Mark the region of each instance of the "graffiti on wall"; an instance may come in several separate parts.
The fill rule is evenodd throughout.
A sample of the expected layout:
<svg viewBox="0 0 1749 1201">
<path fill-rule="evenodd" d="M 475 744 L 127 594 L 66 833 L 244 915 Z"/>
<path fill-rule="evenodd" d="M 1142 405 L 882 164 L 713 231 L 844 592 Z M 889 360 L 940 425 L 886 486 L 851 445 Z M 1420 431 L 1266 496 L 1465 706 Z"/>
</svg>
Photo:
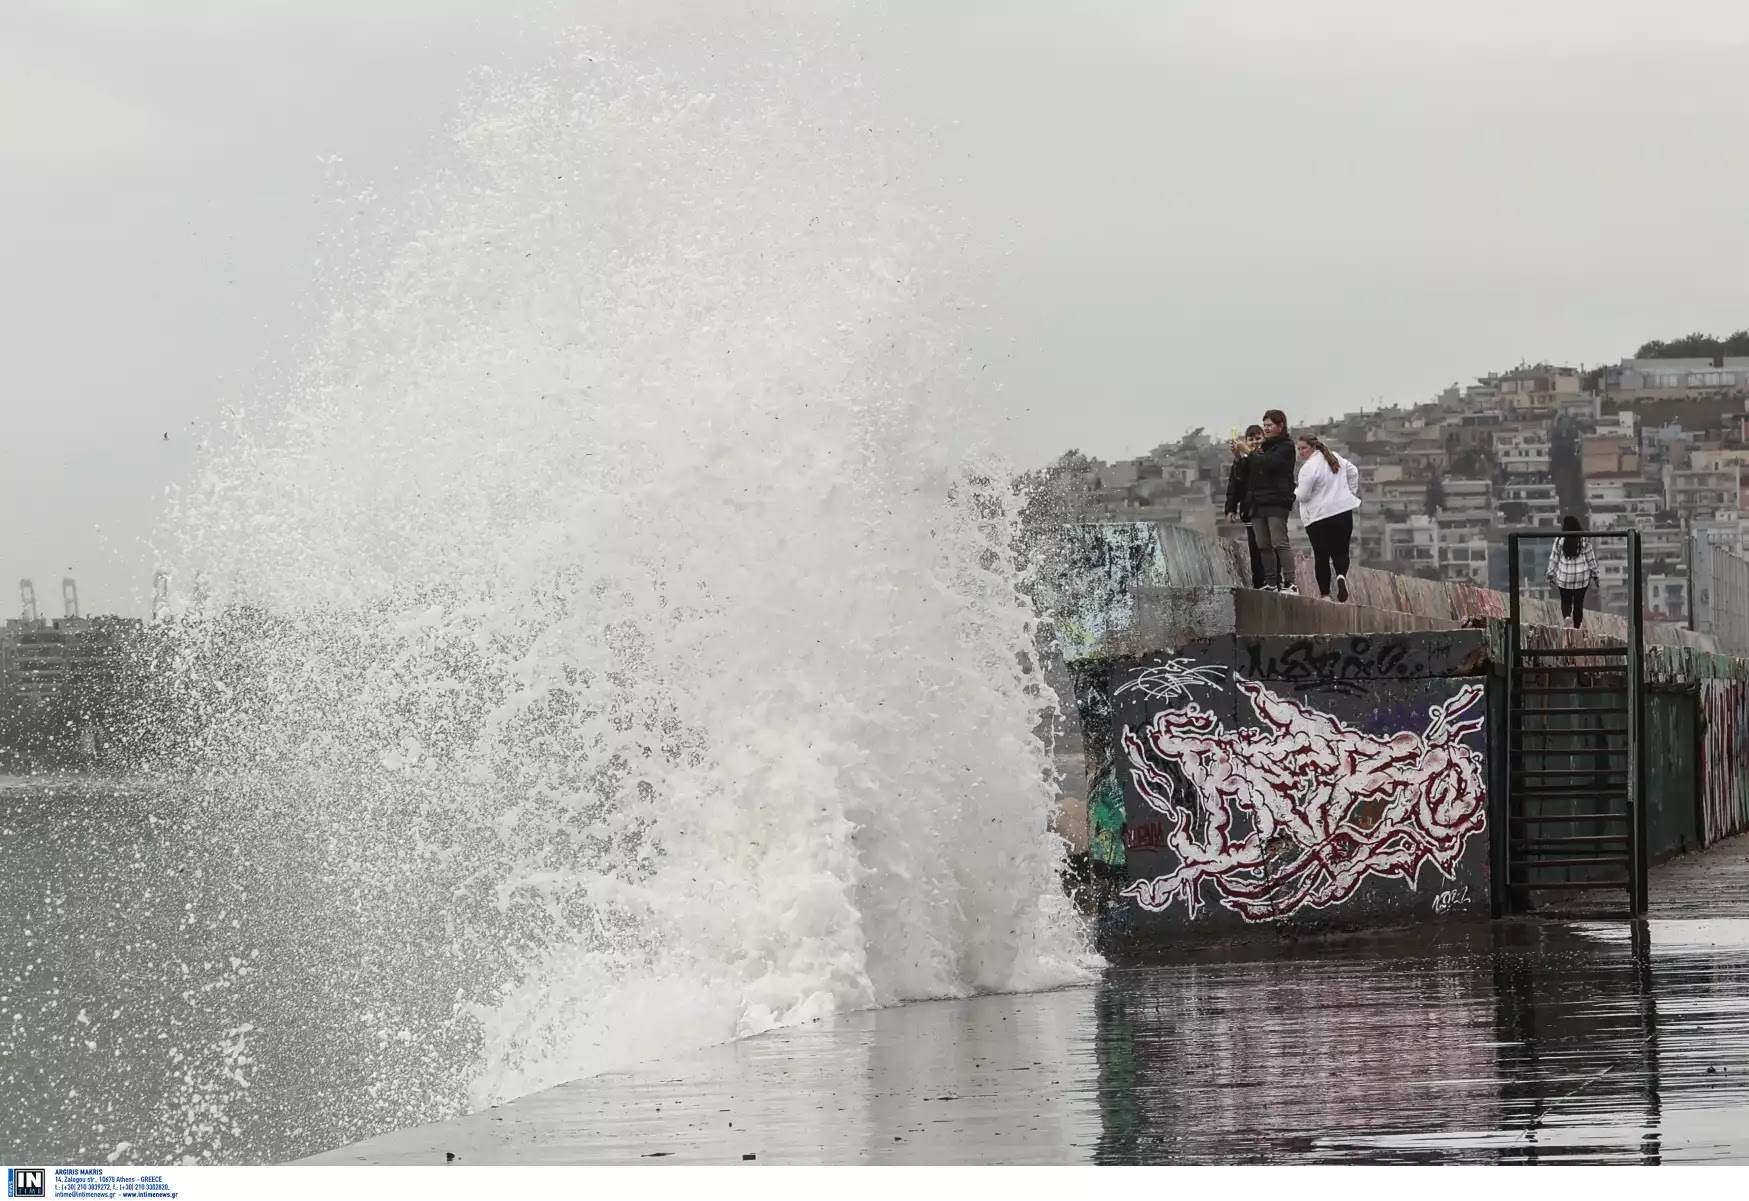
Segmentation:
<svg viewBox="0 0 1749 1201">
<path fill-rule="evenodd" d="M 1433 900 L 1432 909 L 1435 914 L 1444 915 L 1469 903 L 1469 892 L 1467 886 L 1460 886 L 1457 888 L 1445 891 L 1437 895 Z"/>
<path fill-rule="evenodd" d="M 1279 646 L 1272 642 L 1252 641 L 1245 648 L 1249 658 L 1249 675 L 1286 681 L 1302 691 L 1338 691 L 1360 694 L 1370 691 L 1373 682 L 1382 679 L 1406 679 L 1416 675 L 1416 660 L 1410 653 L 1406 641 L 1400 637 L 1375 639 L 1359 636 L 1344 641 L 1327 638 L 1298 640 Z"/>
<path fill-rule="evenodd" d="M 1172 659 L 1164 663 L 1142 669 L 1134 677 L 1114 689 L 1113 696 L 1118 698 L 1132 692 L 1148 700 L 1174 700 L 1190 696 L 1192 688 L 1200 686 L 1223 686 L 1228 672 L 1223 668 L 1215 665 L 1196 665 L 1192 659 L 1180 657 Z"/>
<path fill-rule="evenodd" d="M 1703 826 L 1701 833 L 1704 846 L 1749 828 L 1749 766 L 1743 762 L 1749 754 L 1749 684 L 1739 680 L 1711 678 L 1701 680 L 1700 693 L 1704 731 L 1702 765 Z"/>
<path fill-rule="evenodd" d="M 1080 726 L 1087 805 L 1086 813 L 1089 856 L 1094 863 L 1107 869 L 1112 876 L 1120 875 L 1125 861 L 1125 813 L 1121 784 L 1115 765 L 1115 742 L 1108 665 L 1084 662 L 1068 665 L 1069 684 Z"/>
<path fill-rule="evenodd" d="M 1164 843 L 1179 862 L 1170 873 L 1131 882 L 1122 892 L 1145 910 L 1160 912 L 1179 902 L 1192 920 L 1202 912 L 1210 889 L 1219 903 L 1249 922 L 1282 921 L 1304 908 L 1321 909 L 1346 901 L 1369 879 L 1401 878 L 1413 886 L 1425 865 L 1452 882 L 1468 839 L 1485 828 L 1487 796 L 1482 752 L 1466 741 L 1484 727 L 1482 684 L 1465 684 L 1449 699 L 1429 706 L 1425 728 L 1376 736 L 1300 700 L 1280 696 L 1258 681 L 1235 677 L 1233 682 L 1258 719 L 1259 728 L 1227 729 L 1216 714 L 1195 703 L 1161 710 L 1141 727 L 1125 727 L 1120 740 L 1137 796 L 1165 819 Z"/>
<path fill-rule="evenodd" d="M 1098 775 L 1089 793 L 1089 846 L 1092 857 L 1098 863 L 1121 867 L 1125 861 L 1125 817 L 1121 787 L 1117 779 L 1115 768 L 1109 766 Z"/>
<path fill-rule="evenodd" d="M 1162 585 L 1166 579 L 1165 561 L 1152 523 L 1126 523 L 1066 527 L 1066 553 L 1063 571 L 1043 588 L 1042 608 L 1052 615 L 1063 659 L 1070 665 L 1089 657 L 1115 634 L 1127 629 L 1135 620 L 1135 588 Z"/>
</svg>

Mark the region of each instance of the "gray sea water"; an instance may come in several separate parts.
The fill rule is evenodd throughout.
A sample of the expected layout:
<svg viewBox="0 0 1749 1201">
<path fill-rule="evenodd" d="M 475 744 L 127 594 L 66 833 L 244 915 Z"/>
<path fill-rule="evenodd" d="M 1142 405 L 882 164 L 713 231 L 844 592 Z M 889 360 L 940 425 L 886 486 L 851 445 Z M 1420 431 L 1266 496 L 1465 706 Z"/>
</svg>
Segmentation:
<svg viewBox="0 0 1749 1201">
<path fill-rule="evenodd" d="M 1606 1162 L 1749 1159 L 1749 920 L 1671 916 L 1637 924 L 1508 923 L 1351 939 L 1268 955 L 1207 954 L 1149 968 L 1109 969 L 1089 987 L 912 1004 L 839 1017 L 711 1047 L 648 1046 L 649 1064 L 565 1084 L 464 1117 L 464 1084 L 445 1072 L 467 1048 L 428 1046 L 383 1031 L 452 1029 L 447 988 L 408 991 L 398 970 L 373 990 L 372 920 L 325 914 L 328 943 L 309 944 L 298 916 L 331 875 L 354 865 L 292 814 L 243 819 L 215 795 L 64 785 L 0 790 L 0 952 L 6 964 L 0 1103 L 8 1115 L 0 1151 L 11 1162 L 163 1161 L 191 1152 L 228 1161 L 587 1163 L 630 1161 L 844 1163 L 1503 1162 L 1558 1160 Z M 407 944 L 443 937 L 428 898 L 406 898 Z"/>
</svg>

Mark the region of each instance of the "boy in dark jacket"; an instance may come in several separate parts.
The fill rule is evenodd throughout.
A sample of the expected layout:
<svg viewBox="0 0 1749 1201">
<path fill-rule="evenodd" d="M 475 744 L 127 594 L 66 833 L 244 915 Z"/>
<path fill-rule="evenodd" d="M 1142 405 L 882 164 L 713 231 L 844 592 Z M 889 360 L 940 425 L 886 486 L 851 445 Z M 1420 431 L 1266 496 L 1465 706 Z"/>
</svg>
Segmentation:
<svg viewBox="0 0 1749 1201">
<path fill-rule="evenodd" d="M 1252 527 L 1253 516 L 1247 491 L 1249 454 L 1256 449 L 1262 435 L 1261 426 L 1254 424 L 1247 427 L 1243 444 L 1235 441 L 1226 494 L 1226 517 L 1228 521 L 1243 521 L 1246 525 L 1250 567 L 1253 588 L 1262 588 L 1265 581 L 1265 574 L 1255 532 Z"/>
<path fill-rule="evenodd" d="M 1293 554 L 1288 541 L 1287 519 L 1295 502 L 1295 470 L 1296 456 L 1283 411 L 1272 408 L 1263 415 L 1261 444 L 1247 456 L 1247 496 L 1252 512 L 1252 521 L 1264 573 L 1263 587 L 1297 594 Z"/>
</svg>

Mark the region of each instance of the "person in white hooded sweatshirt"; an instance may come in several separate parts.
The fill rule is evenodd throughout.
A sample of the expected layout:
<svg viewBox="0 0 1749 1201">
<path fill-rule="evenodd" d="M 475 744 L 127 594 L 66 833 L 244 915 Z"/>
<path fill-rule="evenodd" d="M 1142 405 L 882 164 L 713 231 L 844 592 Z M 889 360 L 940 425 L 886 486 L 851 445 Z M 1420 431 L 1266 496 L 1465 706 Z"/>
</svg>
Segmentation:
<svg viewBox="0 0 1749 1201">
<path fill-rule="evenodd" d="M 1301 520 L 1314 553 L 1315 574 L 1321 597 L 1330 599 L 1334 574 L 1335 599 L 1345 604 L 1350 597 L 1346 577 L 1350 564 L 1350 548 L 1353 532 L 1353 513 L 1359 506 L 1360 476 L 1356 466 L 1327 448 L 1315 434 L 1301 435 L 1297 449 L 1301 463 L 1295 490 Z"/>
</svg>

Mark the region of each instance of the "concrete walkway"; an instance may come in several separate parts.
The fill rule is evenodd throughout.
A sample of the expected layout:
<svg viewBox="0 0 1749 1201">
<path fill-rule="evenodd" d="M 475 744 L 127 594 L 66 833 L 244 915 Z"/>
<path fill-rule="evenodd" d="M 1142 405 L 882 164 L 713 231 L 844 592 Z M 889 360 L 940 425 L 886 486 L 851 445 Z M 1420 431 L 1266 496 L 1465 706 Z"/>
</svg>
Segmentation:
<svg viewBox="0 0 1749 1201">
<path fill-rule="evenodd" d="M 1648 885 L 1649 915 L 1656 918 L 1749 917 L 1749 834 L 1716 843 L 1704 852 L 1676 857 L 1650 869 Z"/>
<path fill-rule="evenodd" d="M 1108 973 L 1094 988 L 914 1005 L 842 1018 L 834 1029 L 796 1029 L 684 1056 L 648 1070 L 576 1082 L 456 1121 L 384 1135 L 305 1162 L 344 1163 L 699 1163 L 1648 1162 L 1703 1160 L 1749 1162 L 1749 838 L 1656 869 L 1653 918 L 1641 923 L 1528 920 L 1356 939 L 1265 961 L 1188 963 Z"/>
</svg>

